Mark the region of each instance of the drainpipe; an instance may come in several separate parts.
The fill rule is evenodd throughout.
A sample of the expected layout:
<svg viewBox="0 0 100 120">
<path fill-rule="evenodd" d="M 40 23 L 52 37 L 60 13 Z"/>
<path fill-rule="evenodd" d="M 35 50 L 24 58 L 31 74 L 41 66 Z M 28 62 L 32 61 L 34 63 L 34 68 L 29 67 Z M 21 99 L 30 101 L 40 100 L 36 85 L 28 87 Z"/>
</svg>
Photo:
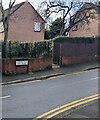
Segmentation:
<svg viewBox="0 0 100 120">
<path fill-rule="evenodd" d="M 60 57 L 59 64 L 62 65 L 62 43 L 60 43 Z"/>
</svg>

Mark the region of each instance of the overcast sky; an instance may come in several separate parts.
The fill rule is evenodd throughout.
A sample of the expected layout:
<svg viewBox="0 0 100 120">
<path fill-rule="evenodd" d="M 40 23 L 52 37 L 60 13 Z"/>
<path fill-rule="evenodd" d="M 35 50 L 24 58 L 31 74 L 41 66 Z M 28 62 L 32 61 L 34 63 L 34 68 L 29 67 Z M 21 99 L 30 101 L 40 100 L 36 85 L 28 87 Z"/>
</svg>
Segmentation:
<svg viewBox="0 0 100 120">
<path fill-rule="evenodd" d="M 44 1 L 42 0 L 28 0 L 37 10 L 37 8 L 40 2 Z M 3 0 L 3 4 L 5 8 L 8 8 L 8 5 L 10 0 Z M 27 0 L 17 0 L 16 1 L 15 5 L 16 4 L 20 3 Z M 12 1 L 13 1 L 14 0 L 12 0 Z"/>
<path fill-rule="evenodd" d="M 45 0 L 28 0 L 36 9 L 39 4 L 40 3 Z M 82 2 L 87 2 L 100 1 L 100 0 L 67 0 L 70 1 L 76 1 L 79 2 L 77 1 Z M 8 8 L 8 4 L 10 0 L 2 0 L 4 4 L 4 7 L 7 8 Z M 25 0 L 16 0 L 16 4 L 20 3 L 24 1 L 27 1 Z M 12 0 L 12 1 L 13 1 L 14 0 Z"/>
<path fill-rule="evenodd" d="M 37 8 L 42 1 L 45 1 L 43 0 L 28 0 L 33 6 L 37 9 Z M 79 2 L 77 1 L 82 2 L 87 2 L 100 1 L 100 0 L 67 0 L 70 1 L 76 1 Z M 8 8 L 8 5 L 10 0 L 2 0 L 3 2 L 4 7 L 7 8 Z M 15 4 L 21 3 L 22 2 L 27 0 L 25 0 L 16 0 L 16 3 Z M 14 0 L 12 0 L 12 1 L 13 1 Z"/>
</svg>

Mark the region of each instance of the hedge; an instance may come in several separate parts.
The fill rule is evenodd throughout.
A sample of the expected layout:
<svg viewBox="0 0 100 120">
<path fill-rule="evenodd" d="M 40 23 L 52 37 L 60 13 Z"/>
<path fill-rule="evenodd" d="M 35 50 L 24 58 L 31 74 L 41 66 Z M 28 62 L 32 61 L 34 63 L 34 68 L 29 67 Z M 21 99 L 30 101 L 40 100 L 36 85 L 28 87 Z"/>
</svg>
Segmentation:
<svg viewBox="0 0 100 120">
<path fill-rule="evenodd" d="M 94 37 L 96 38 L 92 37 L 68 37 L 64 36 L 60 36 L 53 39 L 54 42 L 65 43 L 63 42 L 72 43 L 92 43 L 96 41 L 100 40 L 100 37 Z"/>
<path fill-rule="evenodd" d="M 40 58 L 51 57 L 52 55 L 52 41 L 40 41 L 42 42 L 38 41 L 40 42 L 27 43 L 23 43 L 16 41 L 12 42 L 10 41 L 6 44 L 8 44 L 8 50 L 7 54 L 8 58 Z M 4 48 L 4 43 L 2 41 L 2 52 Z M 4 53 L 2 55 L 4 58 Z"/>
</svg>

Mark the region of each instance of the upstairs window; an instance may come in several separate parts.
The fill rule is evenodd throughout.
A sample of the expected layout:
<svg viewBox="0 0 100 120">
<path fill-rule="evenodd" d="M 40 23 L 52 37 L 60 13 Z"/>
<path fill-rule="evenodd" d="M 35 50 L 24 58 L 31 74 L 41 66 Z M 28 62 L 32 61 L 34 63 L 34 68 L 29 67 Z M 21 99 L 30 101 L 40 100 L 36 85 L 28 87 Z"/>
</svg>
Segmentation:
<svg viewBox="0 0 100 120">
<path fill-rule="evenodd" d="M 74 25 L 75 26 L 71 29 L 74 31 L 77 31 L 78 29 L 78 24 Z"/>
<path fill-rule="evenodd" d="M 40 24 L 39 22 L 34 22 L 34 31 L 36 32 L 40 32 L 41 31 Z"/>
</svg>

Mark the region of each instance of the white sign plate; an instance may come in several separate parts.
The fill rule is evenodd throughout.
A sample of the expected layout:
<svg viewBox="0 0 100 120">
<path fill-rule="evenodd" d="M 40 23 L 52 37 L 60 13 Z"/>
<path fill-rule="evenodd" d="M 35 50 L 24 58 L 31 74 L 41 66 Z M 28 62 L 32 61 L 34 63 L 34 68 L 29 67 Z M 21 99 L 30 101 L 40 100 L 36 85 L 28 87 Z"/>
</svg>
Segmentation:
<svg viewBox="0 0 100 120">
<path fill-rule="evenodd" d="M 28 60 L 24 60 L 22 61 L 16 61 L 16 65 L 18 66 L 19 65 L 28 65 Z"/>
</svg>

